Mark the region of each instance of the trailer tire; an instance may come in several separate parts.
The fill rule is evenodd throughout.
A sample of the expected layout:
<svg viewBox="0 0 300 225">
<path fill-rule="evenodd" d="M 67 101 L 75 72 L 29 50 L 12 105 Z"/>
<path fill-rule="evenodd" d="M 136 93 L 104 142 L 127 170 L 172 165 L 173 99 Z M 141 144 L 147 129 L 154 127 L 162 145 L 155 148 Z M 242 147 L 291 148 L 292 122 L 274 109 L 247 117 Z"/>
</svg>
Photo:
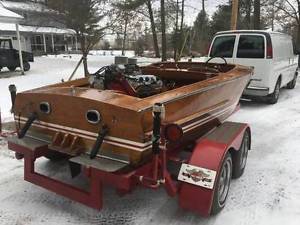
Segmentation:
<svg viewBox="0 0 300 225">
<path fill-rule="evenodd" d="M 212 204 L 211 215 L 215 215 L 221 211 L 224 207 L 226 202 L 230 187 L 230 185 L 232 174 L 232 158 L 230 152 L 227 152 L 227 153 L 222 163 L 222 164 L 219 175 L 218 174 L 217 180 L 215 186 L 213 202 Z"/>
<path fill-rule="evenodd" d="M 233 165 L 233 170 L 232 177 L 236 179 L 237 178 L 241 177 L 243 174 L 246 166 L 248 153 L 250 146 L 250 134 L 248 130 L 246 130 L 244 134 L 242 142 L 239 150 L 238 151 L 234 151 L 232 155 Z"/>
</svg>

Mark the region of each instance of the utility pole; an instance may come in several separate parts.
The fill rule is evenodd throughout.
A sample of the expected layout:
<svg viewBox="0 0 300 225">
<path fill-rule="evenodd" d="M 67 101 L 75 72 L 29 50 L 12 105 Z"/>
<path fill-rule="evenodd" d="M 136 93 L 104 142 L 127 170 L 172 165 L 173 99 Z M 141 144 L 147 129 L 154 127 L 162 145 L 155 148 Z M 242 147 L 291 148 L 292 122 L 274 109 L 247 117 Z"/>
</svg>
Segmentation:
<svg viewBox="0 0 300 225">
<path fill-rule="evenodd" d="M 238 11 L 239 0 L 232 0 L 232 8 L 231 23 L 231 30 L 236 30 L 237 28 Z"/>
</svg>

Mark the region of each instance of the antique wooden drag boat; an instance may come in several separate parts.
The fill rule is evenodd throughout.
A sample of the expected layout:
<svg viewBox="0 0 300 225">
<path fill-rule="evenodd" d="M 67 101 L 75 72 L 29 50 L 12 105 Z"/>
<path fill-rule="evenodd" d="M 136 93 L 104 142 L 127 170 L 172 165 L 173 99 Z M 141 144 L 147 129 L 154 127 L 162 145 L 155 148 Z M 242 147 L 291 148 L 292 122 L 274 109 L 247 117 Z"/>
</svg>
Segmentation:
<svg viewBox="0 0 300 225">
<path fill-rule="evenodd" d="M 48 86 L 18 94 L 15 102 L 14 109 L 15 118 L 18 130 L 21 131 L 26 122 L 34 115 L 35 119 L 27 134 L 35 138 L 44 140 L 49 143 L 49 148 L 58 151 L 72 155 L 77 155 L 85 152 L 90 154 L 99 133 L 105 125 L 108 130 L 98 155 L 113 156 L 123 160 L 127 160 L 134 164 L 138 164 L 151 153 L 152 111 L 154 103 L 162 103 L 165 108 L 164 124 L 176 124 L 182 128 L 184 140 L 192 139 L 208 131 L 219 124 L 232 114 L 238 104 L 240 96 L 248 82 L 251 73 L 248 68 L 235 65 L 222 65 L 198 63 L 159 63 L 142 68 L 142 73 L 145 77 L 138 75 L 140 79 L 151 79 L 155 76 L 162 80 L 153 82 L 158 88 L 152 88 L 151 84 L 142 86 L 146 81 L 139 82 L 143 84 L 137 88 L 144 87 L 144 92 L 153 92 L 154 95 L 139 97 L 133 88 L 127 88 L 130 83 L 126 84 L 117 77 L 110 81 L 106 88 L 91 87 L 88 78 Z M 156 85 L 161 81 L 163 85 Z M 154 75 L 149 78 L 147 74 Z"/>
<path fill-rule="evenodd" d="M 249 147 L 250 130 L 246 124 L 223 123 L 237 108 L 241 94 L 248 83 L 252 72 L 251 68 L 238 65 L 188 62 L 172 63 L 157 63 L 139 68 L 134 61 L 121 66 L 116 64 L 104 67 L 89 77 L 48 86 L 16 94 L 14 86 L 9 87 L 12 94 L 13 109 L 18 135 L 9 140 L 9 147 L 16 152 L 17 159 L 25 157 L 25 179 L 95 208 L 101 208 L 102 204 L 99 196 L 101 191 L 100 183 L 108 182 L 122 192 L 128 192 L 139 182 L 146 186 L 154 188 L 164 183 L 169 194 L 173 195 L 177 192 L 166 167 L 167 161 L 175 161 L 182 165 L 186 163 L 185 171 L 178 175 L 178 180 L 186 180 L 185 185 L 198 185 L 212 190 L 199 194 L 200 198 L 207 199 L 200 208 L 190 204 L 188 199 L 194 199 L 193 187 L 187 186 L 188 191 L 181 194 L 181 206 L 198 212 L 203 215 L 209 215 L 212 209 L 216 175 L 222 170 L 227 151 Z M 88 174 L 94 178 L 91 184 L 91 194 L 79 192 L 66 185 L 34 173 L 34 161 L 41 156 L 52 158 L 63 156 L 70 160 L 73 176 L 80 170 L 76 165 L 91 170 Z M 224 143 L 220 151 L 208 150 L 208 146 L 199 148 L 204 137 Z M 183 160 L 180 154 L 184 150 L 190 155 Z M 200 171 L 201 166 L 210 170 Z M 247 139 L 243 138 L 243 133 L 247 133 Z M 244 156 L 238 156 L 239 163 Z M 208 175 L 201 178 L 201 174 Z M 189 181 L 181 176 L 188 177 Z"/>
</svg>

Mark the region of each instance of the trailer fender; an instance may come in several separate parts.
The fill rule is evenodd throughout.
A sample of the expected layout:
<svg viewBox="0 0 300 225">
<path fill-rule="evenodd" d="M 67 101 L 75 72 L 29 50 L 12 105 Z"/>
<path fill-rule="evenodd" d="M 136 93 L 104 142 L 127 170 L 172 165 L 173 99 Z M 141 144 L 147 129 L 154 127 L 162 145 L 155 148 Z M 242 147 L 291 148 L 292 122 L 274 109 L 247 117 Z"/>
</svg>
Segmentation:
<svg viewBox="0 0 300 225">
<path fill-rule="evenodd" d="M 199 139 L 193 151 L 193 153 L 187 165 L 182 164 L 181 170 L 178 176 L 178 179 L 184 182 L 180 182 L 179 193 L 179 203 L 180 207 L 200 214 L 201 215 L 206 217 L 210 215 L 213 201 L 214 193 L 216 186 L 216 181 L 219 175 L 223 160 L 228 151 L 237 151 L 241 145 L 244 133 L 247 129 L 250 133 L 250 129 L 247 124 L 230 122 L 225 122 L 207 135 Z M 182 178 L 182 172 L 187 166 L 198 173 L 205 173 L 209 175 L 209 179 L 200 181 L 196 179 L 190 180 Z"/>
</svg>

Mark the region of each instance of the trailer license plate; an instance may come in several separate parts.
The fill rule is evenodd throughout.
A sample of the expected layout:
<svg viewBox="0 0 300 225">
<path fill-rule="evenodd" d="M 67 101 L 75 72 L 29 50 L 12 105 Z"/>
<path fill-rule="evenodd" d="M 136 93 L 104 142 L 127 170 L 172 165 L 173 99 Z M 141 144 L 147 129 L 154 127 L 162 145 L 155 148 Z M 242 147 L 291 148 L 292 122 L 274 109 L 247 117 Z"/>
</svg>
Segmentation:
<svg viewBox="0 0 300 225">
<path fill-rule="evenodd" d="M 213 189 L 216 176 L 216 171 L 211 170 L 204 168 L 199 167 L 187 164 L 182 164 L 178 177 L 178 180 L 192 184 L 206 188 L 211 189 Z"/>
</svg>

